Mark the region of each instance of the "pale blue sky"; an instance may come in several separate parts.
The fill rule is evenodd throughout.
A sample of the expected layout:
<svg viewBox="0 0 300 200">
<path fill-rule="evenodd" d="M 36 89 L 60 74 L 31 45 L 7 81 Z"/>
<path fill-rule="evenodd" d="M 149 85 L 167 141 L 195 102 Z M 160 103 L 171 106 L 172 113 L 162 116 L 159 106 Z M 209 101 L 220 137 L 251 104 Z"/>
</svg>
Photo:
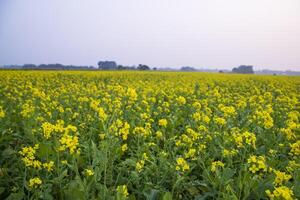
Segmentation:
<svg viewBox="0 0 300 200">
<path fill-rule="evenodd" d="M 114 60 L 121 64 L 132 65 L 141 63 L 156 67 L 171 67 L 192 66 L 200 68 L 226 68 L 230 69 L 241 64 L 252 64 L 258 69 L 266 68 L 273 69 L 285 69 L 300 70 L 300 0 L 0 0 L 0 65 L 6 64 L 43 63 L 55 63 L 85 65 L 95 65 L 100 60 Z"/>
</svg>

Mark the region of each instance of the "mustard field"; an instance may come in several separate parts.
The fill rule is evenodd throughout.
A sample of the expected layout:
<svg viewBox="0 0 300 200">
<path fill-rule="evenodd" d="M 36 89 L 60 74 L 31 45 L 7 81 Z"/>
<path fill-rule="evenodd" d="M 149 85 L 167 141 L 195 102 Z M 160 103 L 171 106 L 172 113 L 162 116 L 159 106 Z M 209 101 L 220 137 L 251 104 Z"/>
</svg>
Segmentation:
<svg viewBox="0 0 300 200">
<path fill-rule="evenodd" d="M 300 77 L 170 72 L 82 71 L 4 71 L 0 72 L 0 199 L 71 199 L 111 199 L 115 200 L 134 199 L 160 200 L 183 199 L 226 199 L 230 200 L 245 199 L 300 199 Z"/>
</svg>

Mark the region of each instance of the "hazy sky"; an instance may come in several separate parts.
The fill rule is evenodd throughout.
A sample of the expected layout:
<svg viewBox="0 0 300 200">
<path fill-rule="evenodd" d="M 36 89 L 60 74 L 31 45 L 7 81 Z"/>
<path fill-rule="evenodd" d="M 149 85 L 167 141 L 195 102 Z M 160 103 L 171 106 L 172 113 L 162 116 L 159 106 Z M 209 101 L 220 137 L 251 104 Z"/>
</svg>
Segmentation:
<svg viewBox="0 0 300 200">
<path fill-rule="evenodd" d="M 285 69 L 300 70 L 300 0 L 0 0 L 0 65 L 6 64 L 43 63 L 55 63 L 85 65 L 96 65 L 98 60 L 113 60 L 123 65 L 147 64 L 153 67 L 170 67 L 193 66 L 199 68 L 226 68 L 230 69 L 241 64 L 249 64 L 254 65 L 256 69 L 268 68 L 273 69 Z"/>
</svg>

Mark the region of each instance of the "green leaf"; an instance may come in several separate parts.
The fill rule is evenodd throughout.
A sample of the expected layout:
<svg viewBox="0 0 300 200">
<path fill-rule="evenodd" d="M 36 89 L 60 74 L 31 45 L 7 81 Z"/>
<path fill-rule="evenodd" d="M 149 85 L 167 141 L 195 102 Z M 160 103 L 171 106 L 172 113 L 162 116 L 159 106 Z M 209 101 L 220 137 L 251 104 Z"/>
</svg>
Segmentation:
<svg viewBox="0 0 300 200">
<path fill-rule="evenodd" d="M 61 183 L 65 176 L 66 177 L 68 174 L 68 170 L 67 169 L 63 171 L 58 177 L 54 178 L 52 182 L 56 184 L 57 184 Z"/>
<path fill-rule="evenodd" d="M 19 193 L 13 193 L 9 195 L 6 199 L 7 200 L 22 200 L 24 196 L 24 193 L 21 191 L 17 192 Z"/>
<path fill-rule="evenodd" d="M 45 200 L 53 200 L 53 196 L 49 193 L 44 193 L 43 198 Z"/>
<path fill-rule="evenodd" d="M 67 188 L 64 192 L 65 196 L 65 199 L 76 200 L 86 199 L 85 198 L 84 188 L 83 186 L 79 180 L 71 180 L 67 186 Z"/>
<path fill-rule="evenodd" d="M 172 200 L 172 194 L 169 192 L 167 192 L 163 195 L 162 200 Z"/>
<path fill-rule="evenodd" d="M 229 168 L 225 168 L 222 173 L 222 181 L 224 184 L 228 184 L 231 180 L 232 177 L 234 176 L 235 172 L 234 170 Z"/>
<path fill-rule="evenodd" d="M 42 158 L 53 155 L 55 153 L 52 148 L 52 145 L 50 144 L 40 144 L 38 154 L 38 156 Z"/>
<path fill-rule="evenodd" d="M 147 200 L 156 200 L 158 196 L 159 191 L 154 189 L 152 189 L 148 192 L 145 192 L 143 193 Z"/>
<path fill-rule="evenodd" d="M 0 196 L 5 190 L 5 188 L 4 187 L 0 187 Z"/>
<path fill-rule="evenodd" d="M 109 192 L 106 186 L 99 183 L 96 183 L 95 187 L 98 192 L 98 195 L 99 199 L 106 199 Z"/>
<path fill-rule="evenodd" d="M 214 198 L 216 194 L 213 192 L 206 192 L 206 193 L 199 195 L 195 197 L 195 200 L 203 200 L 210 199 L 214 199 L 213 196 Z"/>
<path fill-rule="evenodd" d="M 2 154 L 3 158 L 9 158 L 15 154 L 17 153 L 12 149 L 10 148 L 6 148 L 6 149 L 2 151 Z"/>
</svg>

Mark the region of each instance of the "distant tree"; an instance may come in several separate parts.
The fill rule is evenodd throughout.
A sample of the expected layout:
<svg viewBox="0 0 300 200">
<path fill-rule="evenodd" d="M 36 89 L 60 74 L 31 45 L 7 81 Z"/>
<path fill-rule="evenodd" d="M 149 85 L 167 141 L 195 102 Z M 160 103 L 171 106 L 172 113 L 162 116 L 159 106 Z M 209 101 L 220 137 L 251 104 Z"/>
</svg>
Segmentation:
<svg viewBox="0 0 300 200">
<path fill-rule="evenodd" d="M 118 65 L 117 68 L 119 70 L 125 70 L 127 68 L 122 65 Z"/>
<path fill-rule="evenodd" d="M 180 70 L 183 71 L 196 71 L 196 69 L 192 67 L 186 66 L 183 67 L 182 66 Z"/>
<path fill-rule="evenodd" d="M 118 67 L 116 62 L 114 61 L 99 61 L 98 64 L 98 68 L 104 70 L 114 70 L 118 68 L 116 67 Z"/>
<path fill-rule="evenodd" d="M 28 69 L 29 69 L 44 70 L 42 69 L 49 70 L 72 70 L 85 69 L 83 70 L 90 69 L 94 69 L 94 67 L 92 66 L 83 66 L 67 65 L 60 64 L 56 63 L 57 64 L 42 64 L 38 65 L 30 64 L 25 64 L 19 68 Z"/>
<path fill-rule="evenodd" d="M 130 70 L 136 70 L 136 66 L 131 66 L 127 68 Z"/>
<path fill-rule="evenodd" d="M 150 70 L 150 67 L 146 65 L 140 64 L 139 64 L 137 68 L 139 70 Z"/>
<path fill-rule="evenodd" d="M 155 67 L 152 69 L 155 71 L 158 69 Z"/>
<path fill-rule="evenodd" d="M 118 65 L 117 68 L 117 70 L 136 70 L 136 69 L 133 65 L 132 67 L 128 66 Z"/>
<path fill-rule="evenodd" d="M 27 69 L 34 69 L 38 67 L 34 64 L 24 64 L 22 68 Z"/>
<path fill-rule="evenodd" d="M 70 65 L 66 65 L 55 63 L 57 64 L 42 64 L 36 67 L 36 69 L 45 69 L 50 70 L 48 69 L 52 70 L 50 69 L 57 70 L 68 70 L 75 69 L 73 70 L 82 69 L 91 69 L 94 67 L 90 66 L 91 67 L 85 66 L 80 66 Z"/>
<path fill-rule="evenodd" d="M 233 73 L 248 74 L 252 74 L 254 73 L 253 66 L 249 65 L 250 66 L 244 65 L 242 65 L 237 68 L 233 68 L 232 71 Z"/>
</svg>

